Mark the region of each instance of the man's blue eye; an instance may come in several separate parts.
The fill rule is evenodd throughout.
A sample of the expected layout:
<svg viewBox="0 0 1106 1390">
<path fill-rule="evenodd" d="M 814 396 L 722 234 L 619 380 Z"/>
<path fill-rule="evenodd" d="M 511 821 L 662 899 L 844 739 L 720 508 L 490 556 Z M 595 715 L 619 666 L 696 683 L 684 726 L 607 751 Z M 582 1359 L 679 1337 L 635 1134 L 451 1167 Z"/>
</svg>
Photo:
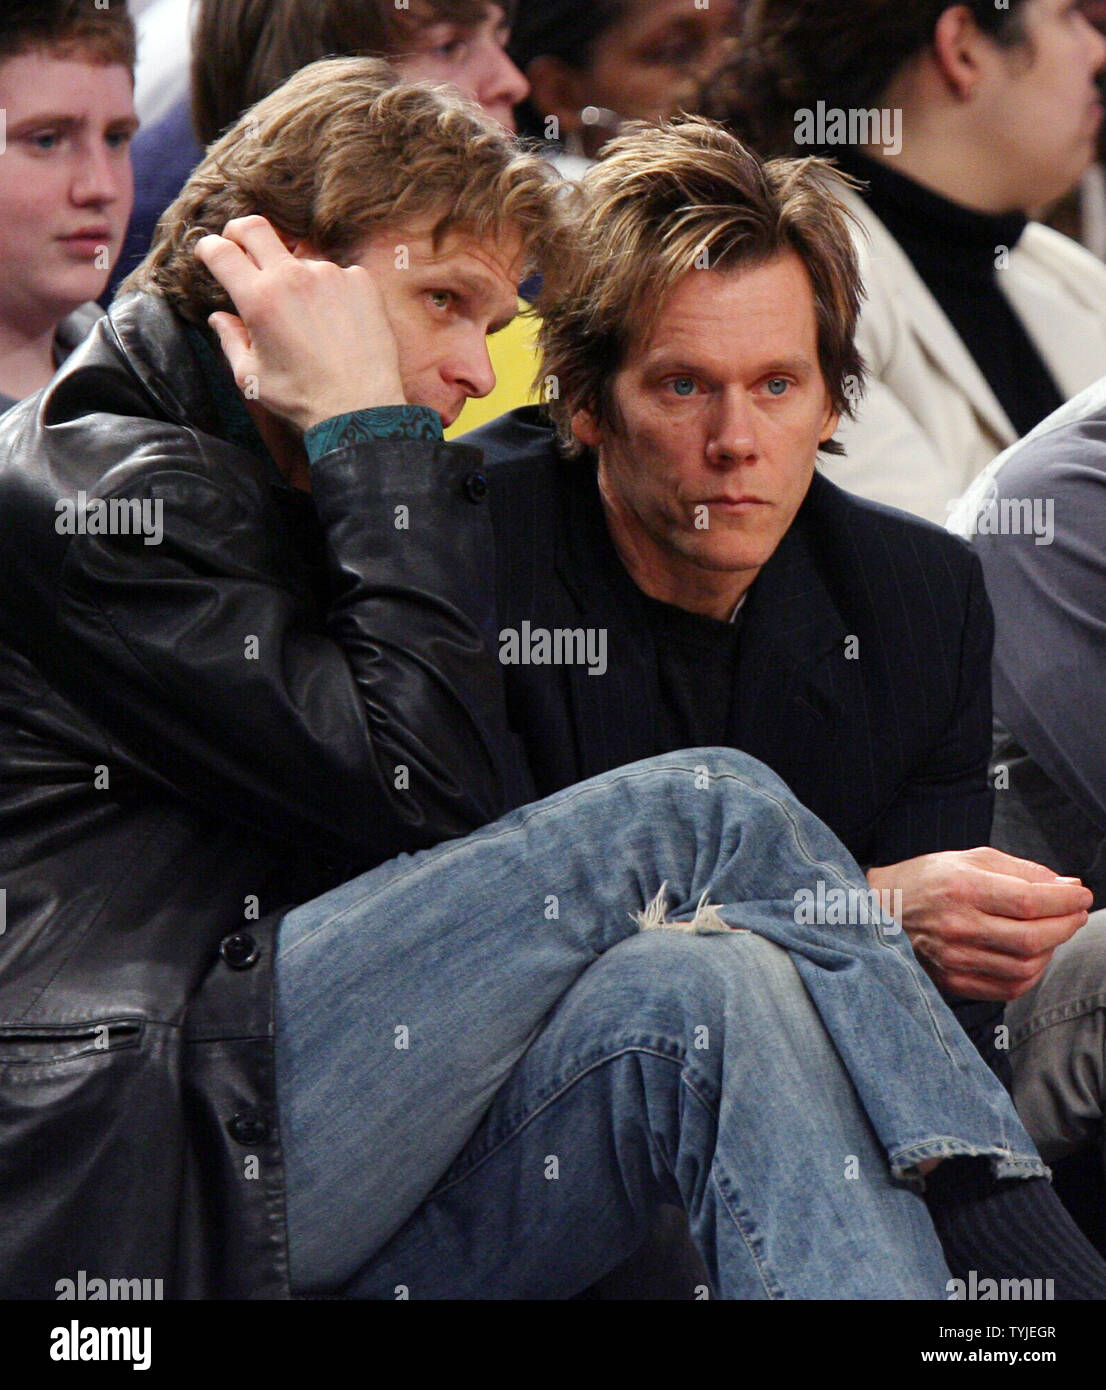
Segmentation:
<svg viewBox="0 0 1106 1390">
<path fill-rule="evenodd" d="M 694 379 L 687 377 L 681 377 L 673 380 L 672 385 L 676 394 L 683 396 L 688 396 L 694 393 L 695 387 Z"/>
<path fill-rule="evenodd" d="M 767 385 L 769 392 L 775 396 L 782 396 L 788 388 L 789 382 L 783 378 L 777 378 L 769 381 Z"/>
</svg>

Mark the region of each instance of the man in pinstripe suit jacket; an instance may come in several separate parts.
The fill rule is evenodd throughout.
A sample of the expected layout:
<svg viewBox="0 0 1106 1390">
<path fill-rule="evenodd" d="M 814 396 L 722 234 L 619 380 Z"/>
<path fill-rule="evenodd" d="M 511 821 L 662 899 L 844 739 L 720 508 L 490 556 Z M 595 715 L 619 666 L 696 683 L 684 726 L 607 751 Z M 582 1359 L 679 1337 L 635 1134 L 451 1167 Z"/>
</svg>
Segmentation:
<svg viewBox="0 0 1106 1390">
<path fill-rule="evenodd" d="M 1084 925 L 1091 895 L 1077 882 L 986 847 L 991 821 L 989 668 L 993 628 L 979 563 L 966 544 L 925 522 L 847 494 L 815 471 L 864 371 L 852 341 L 860 290 L 854 252 L 839 205 L 807 164 L 765 165 L 710 123 L 692 121 L 619 138 L 589 176 L 579 258 L 552 270 L 545 295 L 542 343 L 546 380 L 557 385 L 549 406 L 519 410 L 466 437 L 484 450 L 496 534 L 499 637 L 511 719 L 540 795 L 634 760 L 683 747 L 734 745 L 766 762 L 834 831 L 892 903 L 921 960 L 995 1070 L 1005 1071 L 1002 1005 L 1038 980 L 1056 946 Z"/>
<path fill-rule="evenodd" d="M 927 523 L 845 493 L 816 472 L 794 521 L 748 591 L 733 644 L 733 672 L 714 734 L 682 740 L 736 746 L 772 767 L 806 805 L 831 827 L 865 870 L 988 843 L 992 797 L 989 782 L 991 617 L 979 563 L 967 546 Z M 504 663 L 509 715 L 541 796 L 614 767 L 669 750 L 671 684 L 661 641 L 680 637 L 628 574 L 607 526 L 593 461 L 565 458 L 540 407 L 526 407 L 470 435 L 465 441 L 483 447 L 496 540 L 497 590 L 502 653 L 511 633 L 530 634 L 529 659 Z M 542 634 L 580 630 L 605 634 L 606 671 L 596 676 L 587 661 L 559 664 L 540 660 Z M 956 1004 L 961 1022 L 992 1061 L 1002 1002 Z M 692 620 L 686 651 L 709 649 L 711 620 Z M 871 876 L 873 886 L 904 887 L 915 871 Z M 941 873 L 969 866 L 948 860 Z"/>
</svg>

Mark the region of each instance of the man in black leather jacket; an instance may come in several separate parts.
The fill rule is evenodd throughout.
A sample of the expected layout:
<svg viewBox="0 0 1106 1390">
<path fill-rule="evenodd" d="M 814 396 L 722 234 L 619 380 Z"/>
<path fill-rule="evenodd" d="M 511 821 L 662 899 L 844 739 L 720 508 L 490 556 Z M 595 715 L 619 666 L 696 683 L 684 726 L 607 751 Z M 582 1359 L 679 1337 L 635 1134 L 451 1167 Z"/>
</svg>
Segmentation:
<svg viewBox="0 0 1106 1390">
<path fill-rule="evenodd" d="M 214 257 L 262 242 L 276 266 L 256 294 L 271 313 L 286 290 L 260 394 L 304 430 L 358 407 L 421 400 L 387 417 L 381 437 L 320 440 L 307 494 L 276 470 L 211 335 L 148 293 L 125 298 L 45 392 L 16 408 L 4 427 L 0 469 L 0 885 L 6 896 L 6 930 L 0 938 L 0 1177 L 6 1217 L 0 1245 L 0 1294 L 52 1296 L 58 1275 L 169 1272 L 171 1294 L 276 1295 L 287 1290 L 271 1053 L 273 937 L 279 911 L 396 854 L 468 832 L 525 798 L 507 752 L 499 671 L 483 629 L 492 606 L 489 527 L 476 451 L 442 443 L 439 422 L 490 387 L 484 338 L 489 325 L 515 312 L 514 284 L 554 215 L 543 169 L 457 104 L 412 88 L 398 96 L 382 63 L 306 76 L 271 118 L 316 121 L 309 109 L 368 111 L 439 177 L 423 201 L 454 201 L 516 197 L 521 222 L 487 248 L 445 227 L 420 337 L 454 333 L 436 374 L 403 332 L 398 346 L 375 282 L 365 270 L 291 256 L 260 217 L 233 224 Z M 419 276 L 417 214 L 381 242 L 390 265 L 395 243 L 409 242 Z M 460 327 L 437 328 L 442 294 L 468 295 Z M 364 165 L 351 147 L 345 164 L 364 185 Z M 256 1177 L 241 1177 L 247 1156 L 256 1156 Z M 388 294 L 409 289 L 397 271 Z M 462 171 L 466 149 L 483 163 Z"/>
</svg>

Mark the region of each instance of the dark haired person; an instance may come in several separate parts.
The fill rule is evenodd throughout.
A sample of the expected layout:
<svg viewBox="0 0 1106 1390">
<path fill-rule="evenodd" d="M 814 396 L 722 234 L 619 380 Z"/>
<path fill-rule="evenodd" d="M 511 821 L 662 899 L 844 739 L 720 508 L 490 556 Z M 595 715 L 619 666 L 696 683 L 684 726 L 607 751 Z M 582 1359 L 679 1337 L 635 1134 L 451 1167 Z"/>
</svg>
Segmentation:
<svg viewBox="0 0 1106 1390">
<path fill-rule="evenodd" d="M 984 1053 L 1004 1072 L 1002 1003 L 1031 989 L 1052 956 L 1085 922 L 1091 894 L 1045 867 L 988 849 L 991 619 L 978 563 L 964 544 L 914 518 L 849 496 L 816 472 L 816 454 L 835 450 L 839 421 L 854 408 L 845 383 L 863 374 L 853 339 L 861 285 L 845 217 L 813 167 L 786 160 L 765 165 L 711 123 L 691 122 L 659 130 L 643 127 L 612 141 L 585 179 L 585 230 L 574 255 L 551 270 L 542 305 L 543 375 L 558 385 L 548 410 L 519 411 L 464 438 L 484 451 L 496 534 L 497 589 L 508 712 L 541 793 L 680 747 L 733 746 L 765 762 L 841 838 L 876 889 L 891 895 L 916 953 Z M 1012 1266 L 1026 1257 L 1040 1271 L 1067 1261 L 1045 1231 L 1052 1220 L 1080 1250 L 1084 1243 L 1050 1191 L 1040 1190 L 1041 1203 L 1005 1254 Z M 554 658 L 550 634 L 581 634 L 573 657 Z M 1004 1243 L 996 1207 L 982 1218 L 992 1239 Z M 589 634 L 603 637 L 602 662 L 590 660 Z"/>
<path fill-rule="evenodd" d="M 865 185 L 845 198 L 860 224 L 859 244 L 867 300 L 857 340 L 871 372 L 867 394 L 841 435 L 846 457 L 828 467 L 828 476 L 856 493 L 890 503 L 943 525 L 951 504 L 994 456 L 1106 371 L 1106 268 L 1081 246 L 1031 219 L 1075 184 L 1093 159 L 1102 113 L 1095 78 L 1106 60 L 1106 44 L 1072 0 L 1034 0 L 902 3 L 898 0 L 756 0 L 747 13 L 738 56 L 712 107 L 764 152 L 826 153 Z"/>
<path fill-rule="evenodd" d="M 19 0 L 0 11 L 0 110 L 5 120 L 0 148 L 0 412 L 43 386 L 100 316 L 95 304 L 122 246 L 131 208 L 133 188 L 129 146 L 137 124 L 133 102 L 134 28 L 124 6 L 117 4 L 106 10 L 86 0 Z"/>
<path fill-rule="evenodd" d="M 247 109 L 308 63 L 327 56 L 357 55 L 386 57 L 406 81 L 451 83 L 509 130 L 514 128 L 513 106 L 525 97 L 529 86 L 504 51 L 510 30 L 505 7 L 485 0 L 417 0 L 400 8 L 390 0 L 199 0 L 192 35 L 191 100 L 179 102 L 136 140 L 134 152 L 137 194 L 135 215 L 111 290 L 147 255 L 157 222 L 209 145 Z"/>
<path fill-rule="evenodd" d="M 684 1204 L 717 1292 L 732 1297 L 944 1297 L 951 1267 L 998 1270 L 1006 1257 L 979 1222 L 978 1207 L 1032 1204 L 1044 1169 L 1004 1092 L 962 1034 L 840 842 L 756 759 L 719 747 L 637 764 L 535 804 L 505 713 L 490 565 L 493 538 L 479 453 L 440 439 L 465 398 L 490 389 L 486 335 L 515 311 L 518 279 L 571 257 L 564 183 L 502 130 L 451 94 L 397 83 L 384 63 L 347 57 L 313 64 L 246 113 L 193 174 L 132 285 L 54 382 L 0 425 L 0 703 L 0 874 L 7 914 L 0 945 L 0 1291 L 49 1297 L 78 1268 L 105 1278 L 163 1278 L 169 1297 L 342 1290 L 357 1297 L 560 1296 L 580 1291 L 631 1250 L 658 1203 Z M 826 890 L 867 904 L 861 922 L 814 924 L 795 904 Z M 1057 1287 L 1084 1296 L 1102 1272 L 1054 1245 Z M 963 1193 L 956 1156 L 982 1173 L 983 1198 Z"/>
<path fill-rule="evenodd" d="M 567 176 L 579 175 L 624 120 L 665 118 L 681 110 L 695 110 L 703 84 L 721 67 L 742 0 L 716 0 L 707 6 L 692 0 L 598 0 L 590 5 L 571 0 L 521 0 L 514 19 L 509 51 L 531 86 L 530 97 L 519 110 L 522 132 L 550 143 L 557 165 Z"/>
</svg>

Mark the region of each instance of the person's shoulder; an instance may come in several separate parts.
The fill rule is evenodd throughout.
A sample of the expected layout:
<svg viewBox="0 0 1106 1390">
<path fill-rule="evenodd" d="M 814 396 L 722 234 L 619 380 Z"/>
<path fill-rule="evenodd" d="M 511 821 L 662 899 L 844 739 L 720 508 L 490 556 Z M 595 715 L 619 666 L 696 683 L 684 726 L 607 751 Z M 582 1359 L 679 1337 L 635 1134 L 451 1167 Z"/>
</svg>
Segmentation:
<svg viewBox="0 0 1106 1390">
<path fill-rule="evenodd" d="M 64 363 L 50 384 L 12 410 L 0 424 L 0 496 L 27 481 L 44 498 L 80 489 L 144 486 L 157 477 L 160 486 L 174 476 L 182 490 L 211 485 L 236 496 L 256 498 L 266 481 L 265 463 L 224 438 L 209 381 L 190 339 L 188 325 L 163 298 L 141 292 L 117 301 Z"/>
<path fill-rule="evenodd" d="M 456 442 L 482 450 L 484 468 L 490 479 L 501 485 L 536 474 L 535 470 L 554 470 L 560 457 L 555 429 L 547 411 L 541 406 L 532 405 L 518 408 L 462 436 Z"/>
<path fill-rule="evenodd" d="M 101 311 L 42 394 L 43 426 L 72 422 L 73 427 L 102 432 L 97 417 L 116 417 L 120 424 L 150 416 L 187 424 L 193 396 L 200 405 L 207 397 L 201 389 L 194 353 L 188 345 L 187 325 L 164 298 L 143 291 L 118 298 L 106 314 Z"/>
<path fill-rule="evenodd" d="M 1036 220 L 1030 220 L 1027 224 L 1017 247 L 1022 256 L 1037 259 L 1091 276 L 1097 281 L 1106 281 L 1106 263 L 1075 239 L 1056 229 Z"/>
<path fill-rule="evenodd" d="M 925 550 L 960 554 L 964 549 L 963 542 L 944 528 L 924 518 L 891 505 L 851 493 L 819 473 L 811 490 L 812 509 L 834 518 L 841 528 L 893 540 L 898 539 L 911 542 Z"/>
<path fill-rule="evenodd" d="M 833 557 L 835 564 L 849 574 L 850 582 L 874 595 L 893 590 L 899 595 L 924 582 L 924 577 L 939 569 L 965 584 L 979 564 L 968 541 L 927 520 L 883 503 L 851 494 L 819 474 L 812 488 L 806 515 L 806 529 L 819 553 Z"/>
<path fill-rule="evenodd" d="M 105 312 L 97 302 L 90 302 L 77 308 L 58 324 L 55 334 L 56 340 L 63 353 L 67 354 L 74 350 L 88 335 Z"/>
<path fill-rule="evenodd" d="M 998 495 L 1035 494 L 1043 489 L 1053 491 L 1076 479 L 1106 482 L 1106 377 L 1072 399 L 1006 452 L 997 462 L 993 475 L 994 490 Z"/>
</svg>

